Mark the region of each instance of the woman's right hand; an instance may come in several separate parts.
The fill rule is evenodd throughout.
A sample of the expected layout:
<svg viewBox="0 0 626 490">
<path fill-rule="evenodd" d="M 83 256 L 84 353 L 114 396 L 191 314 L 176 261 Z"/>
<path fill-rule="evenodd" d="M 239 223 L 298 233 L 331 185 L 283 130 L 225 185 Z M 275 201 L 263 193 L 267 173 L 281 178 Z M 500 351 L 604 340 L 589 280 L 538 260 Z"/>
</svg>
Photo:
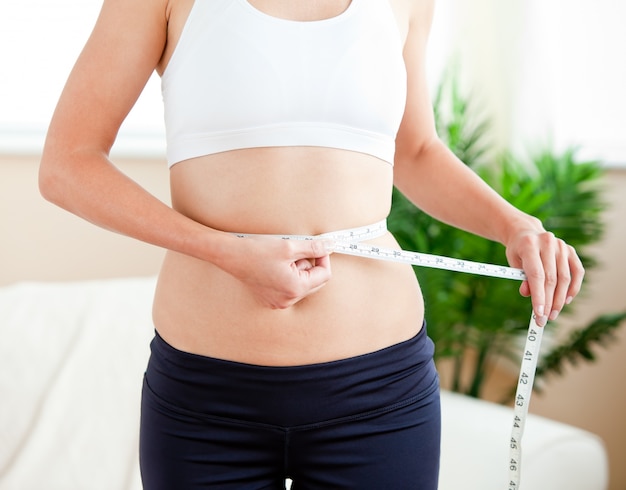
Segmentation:
<svg viewBox="0 0 626 490">
<path fill-rule="evenodd" d="M 239 237 L 233 236 L 217 265 L 224 270 L 245 284 L 259 303 L 271 309 L 287 309 L 322 288 L 331 278 L 330 252 L 332 253 L 330 243 L 323 240 L 288 240 L 266 237 L 257 237 L 253 236 Z"/>
</svg>

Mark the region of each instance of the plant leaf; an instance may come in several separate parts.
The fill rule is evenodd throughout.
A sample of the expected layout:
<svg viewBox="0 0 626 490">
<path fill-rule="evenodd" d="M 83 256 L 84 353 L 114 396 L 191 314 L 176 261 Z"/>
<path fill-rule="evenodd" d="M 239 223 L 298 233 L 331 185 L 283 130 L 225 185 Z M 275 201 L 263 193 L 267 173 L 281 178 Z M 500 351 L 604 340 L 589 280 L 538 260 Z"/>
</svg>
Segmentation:
<svg viewBox="0 0 626 490">
<path fill-rule="evenodd" d="M 543 357 L 537 367 L 536 378 L 546 377 L 551 374 L 556 373 L 561 374 L 566 364 L 576 365 L 581 359 L 591 361 L 595 359 L 594 346 L 607 346 L 609 340 L 615 339 L 614 331 L 626 320 L 626 311 L 619 313 L 605 314 L 598 317 L 587 326 L 574 331 L 566 341 L 553 349 Z"/>
</svg>

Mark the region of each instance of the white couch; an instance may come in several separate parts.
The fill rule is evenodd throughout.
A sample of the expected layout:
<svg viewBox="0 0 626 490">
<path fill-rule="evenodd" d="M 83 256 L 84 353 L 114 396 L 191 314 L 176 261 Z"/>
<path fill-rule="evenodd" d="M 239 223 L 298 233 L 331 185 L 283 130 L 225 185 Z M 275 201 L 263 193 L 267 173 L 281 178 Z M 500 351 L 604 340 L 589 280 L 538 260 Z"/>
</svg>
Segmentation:
<svg viewBox="0 0 626 490">
<path fill-rule="evenodd" d="M 151 323 L 151 301 L 155 283 L 154 278 L 129 278 L 111 280 L 57 283 L 20 283 L 0 288 L 0 490 L 133 490 L 141 488 L 137 458 L 138 432 L 138 409 L 142 376 L 149 352 L 149 342 L 153 334 Z M 508 451 L 512 414 L 508 408 L 444 391 L 442 395 L 443 430 L 440 490 L 506 490 L 508 486 Z M 608 478 L 607 459 L 603 445 L 597 436 L 576 428 L 531 415 L 525 432 L 521 488 L 525 490 L 606 490 Z"/>
</svg>

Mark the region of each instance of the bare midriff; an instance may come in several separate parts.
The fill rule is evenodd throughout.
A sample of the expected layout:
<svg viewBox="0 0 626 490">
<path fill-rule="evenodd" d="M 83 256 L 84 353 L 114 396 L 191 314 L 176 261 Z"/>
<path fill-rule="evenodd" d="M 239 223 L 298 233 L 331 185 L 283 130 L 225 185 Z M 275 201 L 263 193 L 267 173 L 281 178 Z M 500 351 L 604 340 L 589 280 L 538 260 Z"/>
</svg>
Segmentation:
<svg viewBox="0 0 626 490">
<path fill-rule="evenodd" d="M 331 255 L 332 278 L 322 289 L 286 309 L 271 309 L 258 302 L 243 283 L 211 263 L 173 252 L 167 252 L 159 278 L 153 312 L 156 329 L 167 342 L 181 350 L 207 356 L 258 365 L 279 366 L 310 364 L 341 359 L 372 352 L 409 339 L 420 330 L 423 320 L 423 301 L 415 275 L 410 266 L 336 254 Z M 170 170 L 172 205 L 177 211 L 209 227 L 226 232 L 313 235 L 372 224 L 386 217 L 390 211 L 393 170 L 391 165 L 369 155 L 337 149 L 306 147 L 245 149 L 204 156 L 175 164 Z M 397 248 L 395 239 L 389 233 L 370 242 Z"/>
</svg>

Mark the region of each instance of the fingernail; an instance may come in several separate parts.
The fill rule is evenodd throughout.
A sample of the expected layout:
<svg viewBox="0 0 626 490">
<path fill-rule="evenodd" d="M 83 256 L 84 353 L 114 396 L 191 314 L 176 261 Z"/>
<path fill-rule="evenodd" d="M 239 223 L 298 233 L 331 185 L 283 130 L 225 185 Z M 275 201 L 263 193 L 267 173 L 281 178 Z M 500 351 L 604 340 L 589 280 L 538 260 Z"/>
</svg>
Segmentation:
<svg viewBox="0 0 626 490">
<path fill-rule="evenodd" d="M 536 307 L 535 317 L 535 321 L 537 325 L 542 327 L 546 324 L 548 319 L 547 318 L 544 314 L 545 309 L 544 305 L 540 305 Z"/>
<path fill-rule="evenodd" d="M 555 310 L 552 310 L 551 314 L 550 312 L 549 320 L 552 321 L 556 320 L 559 314 L 559 311 Z"/>
<path fill-rule="evenodd" d="M 572 296 L 568 296 L 565 301 L 565 303 L 569 305 L 573 300 L 573 297 Z"/>
</svg>

